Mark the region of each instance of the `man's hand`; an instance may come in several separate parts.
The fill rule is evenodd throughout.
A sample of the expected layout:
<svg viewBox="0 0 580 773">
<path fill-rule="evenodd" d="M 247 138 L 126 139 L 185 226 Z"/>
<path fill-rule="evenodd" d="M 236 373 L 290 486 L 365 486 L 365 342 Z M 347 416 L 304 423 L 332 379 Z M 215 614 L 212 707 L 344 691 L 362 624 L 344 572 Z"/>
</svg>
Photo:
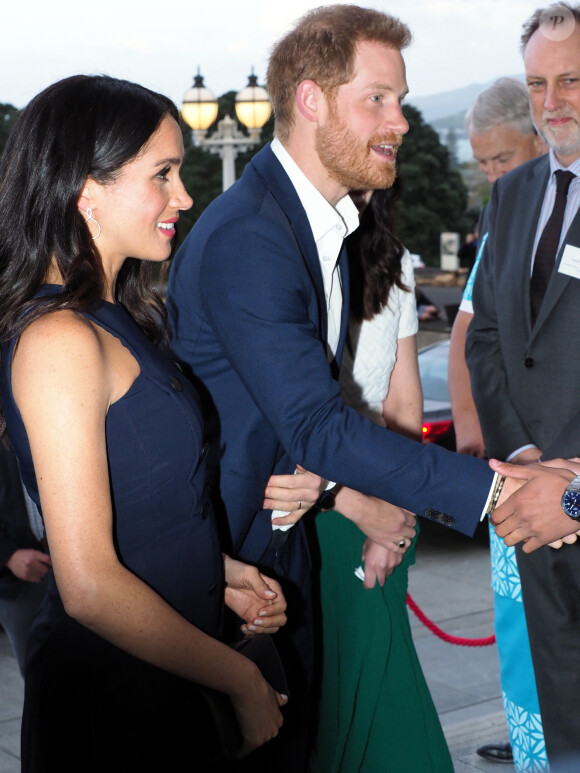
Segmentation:
<svg viewBox="0 0 580 773">
<path fill-rule="evenodd" d="M 557 458 L 543 462 L 544 465 L 559 468 L 557 467 L 570 469 L 576 476 L 580 475 L 580 458 L 574 457 L 571 459 L 566 459 Z M 565 544 L 572 544 L 577 541 L 580 531 L 580 530 L 559 540 L 548 544 L 551 547 L 557 549 L 561 548 Z"/>
<path fill-rule="evenodd" d="M 224 556 L 224 565 L 226 585 L 224 597 L 225 604 L 246 622 L 240 628 L 245 634 L 264 633 L 276 633 L 286 622 L 286 602 L 281 587 L 278 582 L 260 573 L 257 568 L 232 559 L 228 556 Z"/>
<path fill-rule="evenodd" d="M 528 448 L 514 456 L 510 459 L 510 463 L 517 464 L 527 464 L 534 463 L 540 460 L 543 452 L 537 447 Z M 574 535 L 570 535 L 562 540 L 558 540 L 554 542 L 549 543 L 549 546 L 555 549 L 561 548 L 566 543 L 571 544 L 578 538 Z"/>
<path fill-rule="evenodd" d="M 544 545 L 555 542 L 576 532 L 578 527 L 576 523 L 565 514 L 561 506 L 561 499 L 567 485 L 575 476 L 575 472 L 566 467 L 568 460 L 553 460 L 550 464 L 542 463 L 515 465 L 490 459 L 490 467 L 495 471 L 507 477 L 499 502 L 491 517 L 497 535 L 504 540 L 506 545 L 512 546 L 524 540 L 523 552 L 529 553 Z M 556 461 L 564 465 L 560 467 L 553 466 Z"/>
<path fill-rule="evenodd" d="M 327 481 L 319 476 L 309 472 L 297 465 L 296 474 L 282 475 L 272 475 L 269 480 L 264 493 L 263 508 L 288 512 L 288 515 L 273 519 L 272 523 L 278 526 L 296 523 L 312 507 L 326 487 Z"/>
<path fill-rule="evenodd" d="M 397 553 L 376 543 L 368 538 L 363 545 L 362 558 L 364 562 L 364 587 L 368 589 L 373 589 L 376 581 L 382 587 L 386 581 L 386 577 L 390 576 L 396 567 L 402 562 L 404 553 L 402 552 Z"/>
<path fill-rule="evenodd" d="M 15 551 L 5 565 L 18 579 L 29 582 L 38 583 L 43 580 L 52 565 L 50 556 L 41 551 L 30 549 L 20 549 Z"/>
</svg>

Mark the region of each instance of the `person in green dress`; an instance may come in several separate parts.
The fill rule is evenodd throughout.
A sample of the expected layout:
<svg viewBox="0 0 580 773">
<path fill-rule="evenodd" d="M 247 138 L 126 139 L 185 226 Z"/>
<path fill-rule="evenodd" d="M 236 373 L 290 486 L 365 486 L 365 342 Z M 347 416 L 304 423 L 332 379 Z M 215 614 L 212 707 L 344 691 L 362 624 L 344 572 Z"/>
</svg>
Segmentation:
<svg viewBox="0 0 580 773">
<path fill-rule="evenodd" d="M 313 773 L 454 773 L 451 758 L 413 643 L 406 605 L 408 567 L 414 563 L 416 538 L 405 540 L 406 551 L 389 550 L 367 539 L 354 523 L 332 511 L 318 513 L 315 520 L 320 552 L 320 578 L 323 654 L 318 734 L 312 766 Z M 392 191 L 360 191 L 352 194 L 361 212 L 360 227 L 347 241 L 351 279 L 351 303 L 348 341 L 342 365 L 340 382 L 345 401 L 381 424 L 414 438 L 421 437 L 422 399 L 416 352 L 417 317 L 411 256 L 391 233 Z"/>
</svg>

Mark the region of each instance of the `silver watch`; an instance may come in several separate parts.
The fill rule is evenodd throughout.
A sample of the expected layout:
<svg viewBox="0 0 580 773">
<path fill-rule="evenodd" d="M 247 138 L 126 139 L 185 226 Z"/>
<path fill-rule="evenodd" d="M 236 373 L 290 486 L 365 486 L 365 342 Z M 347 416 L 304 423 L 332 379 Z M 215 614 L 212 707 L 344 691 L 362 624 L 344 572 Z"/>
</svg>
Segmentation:
<svg viewBox="0 0 580 773">
<path fill-rule="evenodd" d="M 580 520 L 580 476 L 576 476 L 567 486 L 562 497 L 561 505 L 565 513 L 574 520 Z"/>
</svg>

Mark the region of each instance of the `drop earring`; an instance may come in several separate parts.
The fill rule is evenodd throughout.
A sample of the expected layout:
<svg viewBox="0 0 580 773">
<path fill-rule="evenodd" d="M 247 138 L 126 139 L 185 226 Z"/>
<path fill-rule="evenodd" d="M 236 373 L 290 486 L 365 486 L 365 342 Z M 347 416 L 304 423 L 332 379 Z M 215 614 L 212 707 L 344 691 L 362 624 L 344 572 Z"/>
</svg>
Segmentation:
<svg viewBox="0 0 580 773">
<path fill-rule="evenodd" d="M 89 207 L 86 211 L 86 218 L 85 223 L 87 223 L 91 221 L 95 222 L 97 227 L 98 227 L 98 231 L 97 235 L 92 237 L 92 240 L 96 240 L 101 234 L 101 227 L 98 221 L 93 217 L 92 213 L 92 209 Z"/>
</svg>

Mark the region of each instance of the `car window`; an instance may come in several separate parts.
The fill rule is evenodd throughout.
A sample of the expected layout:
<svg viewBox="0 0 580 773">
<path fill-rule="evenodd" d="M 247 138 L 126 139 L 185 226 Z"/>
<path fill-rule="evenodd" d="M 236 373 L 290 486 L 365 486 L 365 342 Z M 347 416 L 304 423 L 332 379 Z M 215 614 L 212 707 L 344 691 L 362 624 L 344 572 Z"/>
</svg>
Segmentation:
<svg viewBox="0 0 580 773">
<path fill-rule="evenodd" d="M 448 341 L 440 343 L 420 352 L 418 357 L 420 374 L 424 398 L 433 400 L 449 402 L 449 395 L 447 383 L 447 376 L 449 345 Z"/>
</svg>

